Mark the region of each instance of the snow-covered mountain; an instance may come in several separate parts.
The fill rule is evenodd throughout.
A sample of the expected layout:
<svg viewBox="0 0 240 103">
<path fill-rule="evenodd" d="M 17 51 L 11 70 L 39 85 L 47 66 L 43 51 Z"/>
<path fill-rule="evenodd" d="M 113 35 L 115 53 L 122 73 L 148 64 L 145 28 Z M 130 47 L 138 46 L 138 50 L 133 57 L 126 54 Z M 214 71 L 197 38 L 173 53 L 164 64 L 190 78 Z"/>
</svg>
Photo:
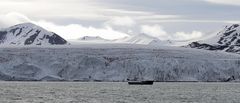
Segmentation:
<svg viewBox="0 0 240 103">
<path fill-rule="evenodd" d="M 77 40 L 89 42 L 87 41 L 91 42 L 95 42 L 94 41 L 98 42 L 102 42 L 111 41 L 106 39 L 105 39 L 99 36 L 85 36 L 80 38 Z"/>
<path fill-rule="evenodd" d="M 164 46 L 171 46 L 176 44 L 177 43 L 170 41 L 172 40 L 161 40 L 158 38 L 150 36 L 146 34 L 145 34 L 141 33 L 143 34 L 133 35 L 127 36 L 123 38 L 111 40 L 105 39 L 101 37 L 97 36 L 85 36 L 81 38 L 80 38 L 77 40 L 70 40 L 68 41 L 72 43 L 70 44 L 77 44 L 75 45 L 81 44 L 85 44 L 89 43 L 91 44 L 95 43 L 100 44 L 107 44 L 105 43 L 110 44 L 108 43 L 113 44 L 134 44 L 147 45 Z"/>
<path fill-rule="evenodd" d="M 92 40 L 105 40 L 105 39 L 98 36 L 85 36 L 79 39 L 80 40 L 87 40 L 85 41 Z"/>
<path fill-rule="evenodd" d="M 80 45 L 76 47 L 72 45 L 56 47 L 46 48 L 33 48 L 29 47 L 23 48 L 0 48 L 0 80 L 55 80 L 78 81 L 127 81 L 127 79 L 151 79 L 157 81 L 223 81 L 240 80 L 240 55 L 231 53 L 221 52 L 215 52 L 188 48 L 166 47 L 153 47 L 145 45 L 126 44 L 122 45 L 118 44 L 91 44 L 86 45 Z"/>
<path fill-rule="evenodd" d="M 19 24 L 5 29 L 1 29 L 0 32 L 0 44 L 3 45 L 60 45 L 67 44 L 67 41 L 63 39 L 63 38 L 56 34 L 52 32 L 50 32 L 42 28 L 41 27 L 31 23 L 22 23 L 24 24 Z"/>
<path fill-rule="evenodd" d="M 115 42 L 123 42 L 133 44 L 148 44 L 154 41 L 155 42 L 161 42 L 158 38 L 152 37 L 142 33 L 143 34 L 134 35 L 120 39 Z"/>
<path fill-rule="evenodd" d="M 159 38 L 153 37 L 143 33 L 136 35 L 134 35 L 120 39 L 114 41 L 116 42 L 125 43 L 134 44 L 138 44 L 153 45 L 162 45 L 160 46 L 170 45 L 173 43 L 169 40 L 163 41 L 165 40 L 160 40 Z"/>
<path fill-rule="evenodd" d="M 240 25 L 238 24 L 234 24 L 230 26 L 226 26 L 221 32 L 220 31 L 217 35 L 213 36 L 212 37 L 205 40 L 194 42 L 188 45 L 188 47 L 200 49 L 210 50 L 214 50 L 230 52 L 235 53 L 240 53 Z"/>
</svg>

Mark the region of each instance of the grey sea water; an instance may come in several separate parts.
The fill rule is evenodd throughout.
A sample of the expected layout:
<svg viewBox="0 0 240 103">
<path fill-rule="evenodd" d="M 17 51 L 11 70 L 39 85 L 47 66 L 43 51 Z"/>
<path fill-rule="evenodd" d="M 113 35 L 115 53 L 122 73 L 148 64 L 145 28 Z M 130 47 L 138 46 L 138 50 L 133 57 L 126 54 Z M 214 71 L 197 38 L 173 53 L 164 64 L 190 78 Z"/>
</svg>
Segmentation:
<svg viewBox="0 0 240 103">
<path fill-rule="evenodd" d="M 0 82 L 0 103 L 239 103 L 240 99 L 240 84 L 236 83 L 156 83 L 151 86 L 139 86 L 137 85 L 131 86 L 126 83 L 111 83 L 113 82 L 106 83 L 72 82 Z"/>
</svg>

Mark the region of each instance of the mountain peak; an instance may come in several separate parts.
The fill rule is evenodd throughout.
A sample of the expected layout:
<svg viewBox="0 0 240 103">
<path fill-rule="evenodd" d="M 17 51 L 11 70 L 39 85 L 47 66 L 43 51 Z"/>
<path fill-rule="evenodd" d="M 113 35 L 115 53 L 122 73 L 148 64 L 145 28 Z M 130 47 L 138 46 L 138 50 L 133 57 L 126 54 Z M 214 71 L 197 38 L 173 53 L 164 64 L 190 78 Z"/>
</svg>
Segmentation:
<svg viewBox="0 0 240 103">
<path fill-rule="evenodd" d="M 107 40 L 99 36 L 85 36 L 81 38 L 79 38 L 79 40 L 88 41 L 96 41 L 94 40 L 100 41 L 98 40 L 102 41 L 100 40 L 104 41 Z"/>
<path fill-rule="evenodd" d="M 148 35 L 143 33 L 136 35 L 132 35 L 128 37 L 126 37 L 122 39 L 118 40 L 118 42 L 123 42 L 135 44 L 149 44 L 154 41 L 156 41 L 160 42 L 160 40 L 159 39 Z"/>
<path fill-rule="evenodd" d="M 39 26 L 32 23 L 21 23 L 23 24 L 18 24 L 2 30 L 0 32 L 0 44 L 11 45 L 60 45 L 67 44 L 67 41 L 65 40 L 61 37 L 55 33 L 51 32 L 50 32 Z"/>
<path fill-rule="evenodd" d="M 225 27 L 226 31 L 231 30 L 238 28 L 239 28 L 239 24 L 232 24 L 231 26 L 227 26 Z"/>
<path fill-rule="evenodd" d="M 194 42 L 188 45 L 190 46 L 188 47 L 200 49 L 213 50 L 219 50 L 223 51 L 236 53 L 240 53 L 240 25 L 238 24 L 232 24 L 234 25 L 227 26 L 221 31 L 216 35 L 212 37 L 205 40 Z"/>
<path fill-rule="evenodd" d="M 14 25 L 15 26 L 38 26 L 36 24 L 29 22 L 25 22 L 27 23 L 22 23 Z"/>
</svg>

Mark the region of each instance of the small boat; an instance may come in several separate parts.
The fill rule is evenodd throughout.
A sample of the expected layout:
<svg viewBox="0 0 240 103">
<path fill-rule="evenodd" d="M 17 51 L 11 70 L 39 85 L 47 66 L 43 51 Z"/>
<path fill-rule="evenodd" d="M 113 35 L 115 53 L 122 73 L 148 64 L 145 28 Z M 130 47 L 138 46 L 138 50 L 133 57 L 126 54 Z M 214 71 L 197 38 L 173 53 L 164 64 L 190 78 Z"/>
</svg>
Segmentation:
<svg viewBox="0 0 240 103">
<path fill-rule="evenodd" d="M 128 84 L 131 85 L 153 85 L 153 82 L 155 81 L 128 81 Z"/>
</svg>

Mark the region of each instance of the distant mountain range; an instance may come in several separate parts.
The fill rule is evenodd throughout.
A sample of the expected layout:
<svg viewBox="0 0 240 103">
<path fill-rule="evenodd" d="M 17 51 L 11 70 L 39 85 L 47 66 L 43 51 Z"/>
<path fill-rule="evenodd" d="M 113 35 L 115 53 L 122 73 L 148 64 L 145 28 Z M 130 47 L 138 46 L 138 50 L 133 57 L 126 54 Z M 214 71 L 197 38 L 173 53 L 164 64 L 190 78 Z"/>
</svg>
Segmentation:
<svg viewBox="0 0 240 103">
<path fill-rule="evenodd" d="M 0 44 L 5 45 L 62 45 L 67 44 L 67 41 L 55 33 L 51 32 L 50 32 L 46 30 L 41 27 L 31 23 L 22 23 L 24 24 L 19 24 L 8 28 L 2 29 L 0 31 Z"/>
<path fill-rule="evenodd" d="M 107 43 L 120 43 L 133 44 L 137 44 L 152 45 L 160 45 L 162 46 L 171 45 L 173 44 L 172 41 L 168 40 L 160 40 L 159 38 L 153 37 L 143 33 L 140 34 L 134 35 L 133 35 L 118 39 L 112 40 L 108 40 L 98 36 L 85 36 L 81 38 L 77 39 L 80 41 L 85 42 L 96 42 L 100 43 L 98 42 Z"/>
<path fill-rule="evenodd" d="M 162 41 L 159 39 L 155 37 L 153 37 L 143 33 L 136 35 L 134 35 L 120 39 L 116 40 L 116 42 L 123 42 L 133 44 L 146 44 L 159 43 L 159 45 Z"/>
<path fill-rule="evenodd" d="M 238 24 L 234 24 L 230 26 L 227 26 L 221 31 L 216 35 L 212 36 L 212 37 L 205 40 L 193 42 L 188 45 L 188 47 L 193 48 L 209 50 L 220 51 L 230 52 L 235 53 L 239 53 L 240 55 L 240 25 Z"/>
<path fill-rule="evenodd" d="M 63 45 L 68 44 L 68 41 L 61 37 L 57 34 L 53 32 L 48 31 L 41 27 L 31 23 L 23 23 L 21 24 L 15 25 L 8 28 L 2 29 L 0 29 L 0 45 Z M 216 51 L 222 51 L 240 54 L 240 25 L 238 24 L 232 24 L 234 25 L 227 26 L 221 31 L 215 35 L 207 39 L 193 42 L 187 45 L 187 47 L 192 48 L 202 49 Z M 83 42 L 87 43 L 90 42 L 95 43 L 93 42 L 100 43 L 117 43 L 138 44 L 152 45 L 161 46 L 168 46 L 177 45 L 180 43 L 185 44 L 182 42 L 180 42 L 168 40 L 160 40 L 159 38 L 148 36 L 150 35 L 144 34 L 140 34 L 136 35 L 131 35 L 131 36 L 115 40 L 108 40 L 98 36 L 85 36 L 77 40 Z"/>
</svg>

